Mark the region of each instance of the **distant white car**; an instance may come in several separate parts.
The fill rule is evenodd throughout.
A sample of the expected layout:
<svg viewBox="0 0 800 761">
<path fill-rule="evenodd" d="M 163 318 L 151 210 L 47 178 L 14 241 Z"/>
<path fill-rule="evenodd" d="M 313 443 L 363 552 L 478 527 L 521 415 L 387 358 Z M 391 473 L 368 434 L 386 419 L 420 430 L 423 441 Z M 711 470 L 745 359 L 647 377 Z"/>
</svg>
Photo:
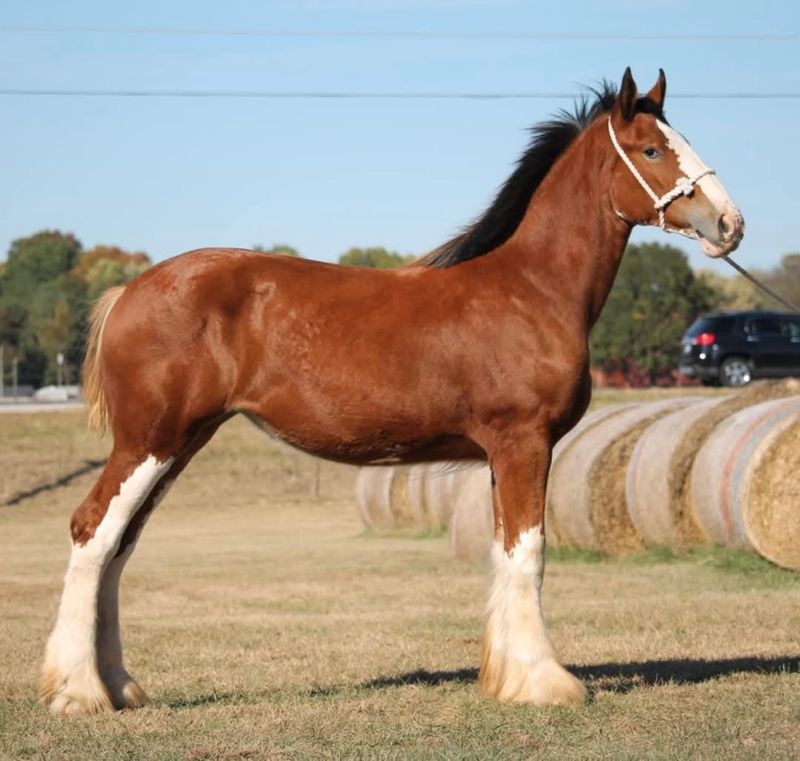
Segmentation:
<svg viewBox="0 0 800 761">
<path fill-rule="evenodd" d="M 77 387 L 59 386 L 55 386 L 51 385 L 42 387 L 36 390 L 33 395 L 34 402 L 66 402 L 71 398 L 77 398 L 77 394 L 71 397 L 68 389 L 73 388 L 77 389 Z"/>
</svg>

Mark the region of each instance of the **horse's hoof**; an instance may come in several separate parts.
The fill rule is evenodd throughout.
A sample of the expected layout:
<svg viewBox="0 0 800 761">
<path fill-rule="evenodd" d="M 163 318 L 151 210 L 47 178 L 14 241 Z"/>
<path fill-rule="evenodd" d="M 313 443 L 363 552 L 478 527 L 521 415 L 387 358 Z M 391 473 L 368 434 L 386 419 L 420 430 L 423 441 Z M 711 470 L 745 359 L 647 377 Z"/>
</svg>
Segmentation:
<svg viewBox="0 0 800 761">
<path fill-rule="evenodd" d="M 149 701 L 145 692 L 136 681 L 129 677 L 129 681 L 124 686 L 121 691 L 122 703 L 121 707 L 131 709 L 139 708 L 145 706 Z"/>
<path fill-rule="evenodd" d="M 119 709 L 132 709 L 141 707 L 149 703 L 146 693 L 123 667 L 100 670 L 101 679 L 109 694 L 114 708 Z"/>
<path fill-rule="evenodd" d="M 108 691 L 98 677 L 85 676 L 81 678 L 76 676 L 64 677 L 58 674 L 53 670 L 48 670 L 43 675 L 40 691 L 40 696 L 43 703 L 48 704 L 51 712 L 55 715 L 91 715 L 114 711 L 114 706 Z"/>
<path fill-rule="evenodd" d="M 510 661 L 503 664 L 502 673 L 493 675 L 487 671 L 481 674 L 481 686 L 487 695 L 503 702 L 520 702 L 538 705 L 566 705 L 577 704 L 585 701 L 587 693 L 582 683 L 554 660 L 547 659 L 534 665 Z"/>
</svg>

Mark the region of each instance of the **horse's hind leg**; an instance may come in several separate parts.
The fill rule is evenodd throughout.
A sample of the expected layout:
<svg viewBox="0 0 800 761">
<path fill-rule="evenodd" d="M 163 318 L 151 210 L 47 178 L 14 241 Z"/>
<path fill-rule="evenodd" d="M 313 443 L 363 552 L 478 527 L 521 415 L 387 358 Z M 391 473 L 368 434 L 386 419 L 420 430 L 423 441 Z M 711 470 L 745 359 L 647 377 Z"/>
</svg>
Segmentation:
<svg viewBox="0 0 800 761">
<path fill-rule="evenodd" d="M 109 563 L 101 580 L 98 605 L 97 645 L 99 674 L 110 695 L 114 708 L 137 708 L 148 702 L 145 692 L 130 675 L 124 666 L 119 617 L 119 592 L 121 575 L 127 562 L 132 555 L 145 524 L 153 511 L 161 502 L 180 473 L 195 453 L 207 443 L 223 420 L 215 420 L 208 423 L 198 432 L 188 445 L 174 460 L 168 471 L 162 476 L 129 523 L 120 540 L 116 554 Z"/>
<path fill-rule="evenodd" d="M 47 645 L 41 685 L 41 696 L 55 714 L 94 713 L 142 704 L 147 698 L 124 668 L 119 630 L 118 597 L 120 575 L 133 550 L 140 531 L 150 513 L 164 495 L 168 487 L 196 451 L 205 444 L 222 421 L 218 420 L 200 429 L 186 444 L 173 446 L 171 456 L 136 456 L 124 448 L 116 446 L 100 478 L 90 494 L 74 514 L 71 522 L 72 550 L 56 623 Z"/>
<path fill-rule="evenodd" d="M 119 592 L 121 576 L 127 562 L 132 555 L 142 529 L 148 517 L 163 499 L 177 476 L 177 469 L 175 463 L 157 483 L 134 516 L 123 533 L 116 553 L 101 576 L 98 598 L 97 635 L 97 659 L 100 678 L 107 690 L 114 708 L 135 708 L 147 704 L 147 697 L 144 691 L 129 674 L 124 665 L 119 617 Z"/>
<path fill-rule="evenodd" d="M 53 713 L 95 713 L 113 708 L 112 700 L 98 673 L 97 642 L 98 604 L 102 577 L 117 551 L 122 536 L 131 519 L 172 463 L 171 458 L 161 462 L 153 455 L 140 458 L 115 447 L 103 472 L 89 495 L 73 515 L 71 523 L 72 549 L 55 626 L 47 644 L 41 687 L 42 700 L 50 702 Z"/>
</svg>

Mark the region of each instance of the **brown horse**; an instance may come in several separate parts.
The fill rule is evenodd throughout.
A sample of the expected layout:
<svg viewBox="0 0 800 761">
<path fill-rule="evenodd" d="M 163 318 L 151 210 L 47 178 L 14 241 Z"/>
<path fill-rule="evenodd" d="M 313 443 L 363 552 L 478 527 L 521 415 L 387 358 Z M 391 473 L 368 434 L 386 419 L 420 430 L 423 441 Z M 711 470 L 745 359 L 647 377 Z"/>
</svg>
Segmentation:
<svg viewBox="0 0 800 761">
<path fill-rule="evenodd" d="M 277 438 L 314 455 L 354 464 L 487 458 L 492 467 L 496 537 L 480 682 L 486 693 L 499 699 L 540 703 L 569 703 L 583 698 L 584 686 L 559 665 L 539 608 L 543 571 L 545 487 L 553 444 L 584 414 L 590 395 L 587 337 L 605 302 L 633 224 L 654 224 L 701 239 L 705 252 L 716 257 L 734 250 L 743 234 L 743 219 L 715 177 L 663 118 L 664 76 L 641 98 L 627 69 L 618 94 L 605 86 L 595 100 L 534 129 L 533 142 L 487 212 L 462 234 L 409 267 L 393 271 L 346 267 L 238 250 L 201 249 L 161 263 L 127 285 L 105 294 L 94 311 L 85 369 L 86 391 L 93 421 L 110 425 L 115 443 L 103 473 L 71 520 L 72 552 L 56 623 L 46 650 L 41 693 L 55 713 L 89 713 L 144 704 L 145 695 L 123 666 L 118 614 L 119 578 L 147 518 L 190 459 L 229 417 L 241 412 Z"/>
</svg>

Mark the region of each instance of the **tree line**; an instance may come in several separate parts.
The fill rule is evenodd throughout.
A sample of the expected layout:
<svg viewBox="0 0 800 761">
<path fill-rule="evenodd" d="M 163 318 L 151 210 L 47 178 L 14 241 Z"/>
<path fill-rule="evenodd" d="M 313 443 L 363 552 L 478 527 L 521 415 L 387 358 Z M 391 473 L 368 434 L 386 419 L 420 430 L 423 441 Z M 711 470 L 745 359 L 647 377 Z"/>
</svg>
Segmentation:
<svg viewBox="0 0 800 761">
<path fill-rule="evenodd" d="M 86 250 L 75 236 L 57 231 L 44 231 L 14 241 L 0 267 L 0 346 L 5 384 L 11 381 L 12 364 L 16 364 L 19 384 L 37 387 L 53 382 L 78 383 L 88 315 L 92 302 L 107 288 L 128 282 L 152 265 L 145 252 L 131 252 L 113 245 L 98 245 Z M 678 248 L 651 243 L 628 246 L 606 306 L 589 340 L 593 367 L 606 373 L 616 373 L 632 384 L 665 383 L 674 382 L 680 337 L 692 320 L 702 313 L 718 310 L 769 308 L 776 306 L 740 276 L 725 277 L 711 271 L 693 272 L 684 253 Z M 377 247 L 353 247 L 338 258 L 340 264 L 384 268 L 398 267 L 412 262 L 416 257 Z M 800 301 L 800 254 L 789 254 L 775 268 L 758 274 L 791 300 Z M 300 252 L 288 244 L 276 244 L 270 247 L 254 246 L 255 251 L 300 257 Z"/>
</svg>

